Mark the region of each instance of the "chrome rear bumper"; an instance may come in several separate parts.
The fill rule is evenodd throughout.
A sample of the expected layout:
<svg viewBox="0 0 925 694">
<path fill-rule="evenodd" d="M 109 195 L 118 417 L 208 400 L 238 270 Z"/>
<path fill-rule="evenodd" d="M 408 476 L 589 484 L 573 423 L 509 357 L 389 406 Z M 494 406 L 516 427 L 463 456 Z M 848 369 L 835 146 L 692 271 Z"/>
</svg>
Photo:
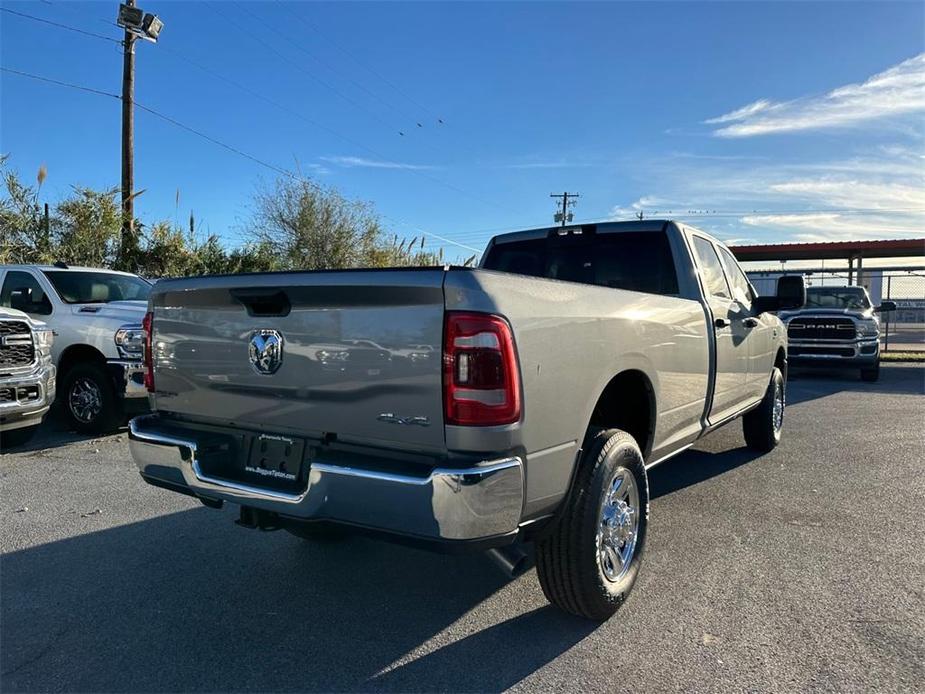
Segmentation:
<svg viewBox="0 0 925 694">
<path fill-rule="evenodd" d="M 524 485 L 522 462 L 519 457 L 508 457 L 461 469 L 437 467 L 422 477 L 364 469 L 362 458 L 350 467 L 317 459 L 311 459 L 307 485 L 300 493 L 287 493 L 257 487 L 205 475 L 197 460 L 197 443 L 193 440 L 174 436 L 159 429 L 157 416 L 136 417 L 129 423 L 129 441 L 132 455 L 145 480 L 210 500 L 221 500 L 276 513 L 282 516 L 305 520 L 332 520 L 402 534 L 440 540 L 474 540 L 510 534 L 517 530 L 523 507 Z"/>
</svg>

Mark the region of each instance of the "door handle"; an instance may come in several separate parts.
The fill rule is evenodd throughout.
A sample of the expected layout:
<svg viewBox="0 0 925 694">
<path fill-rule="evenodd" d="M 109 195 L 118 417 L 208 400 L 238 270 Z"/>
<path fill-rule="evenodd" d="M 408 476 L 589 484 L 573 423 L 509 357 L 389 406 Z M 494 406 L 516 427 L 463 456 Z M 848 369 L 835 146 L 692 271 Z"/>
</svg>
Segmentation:
<svg viewBox="0 0 925 694">
<path fill-rule="evenodd" d="M 743 319 L 743 323 L 744 327 L 749 328 L 753 328 L 758 326 L 758 320 L 753 317 L 748 317 Z"/>
<path fill-rule="evenodd" d="M 727 327 L 731 324 L 727 319 L 723 318 L 716 318 L 714 321 L 714 326 L 717 328 L 722 328 Z"/>
</svg>

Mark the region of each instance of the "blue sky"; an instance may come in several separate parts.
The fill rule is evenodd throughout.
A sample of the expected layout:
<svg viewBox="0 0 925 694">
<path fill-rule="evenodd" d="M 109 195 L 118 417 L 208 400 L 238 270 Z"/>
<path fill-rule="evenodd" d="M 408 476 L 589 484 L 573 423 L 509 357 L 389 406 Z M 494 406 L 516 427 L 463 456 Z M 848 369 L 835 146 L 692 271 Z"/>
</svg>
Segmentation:
<svg viewBox="0 0 925 694">
<path fill-rule="evenodd" d="M 424 230 L 453 257 L 470 253 L 438 236 L 478 250 L 495 230 L 547 225 L 555 208 L 549 192 L 580 191 L 575 221 L 649 215 L 684 217 L 693 209 L 711 213 L 690 220 L 732 242 L 765 242 L 922 236 L 925 208 L 925 4 L 919 2 L 529 3 L 209 3 L 145 0 L 139 4 L 166 22 L 159 44 L 138 45 L 136 101 L 276 167 L 300 172 L 374 204 L 389 228 L 408 238 Z M 119 102 L 1 73 L 0 148 L 27 180 L 45 163 L 49 173 L 42 195 L 54 201 L 76 183 L 100 188 L 119 184 Z M 188 217 L 191 208 L 205 229 L 238 243 L 254 189 L 273 180 L 277 173 L 140 110 L 136 116 L 136 188 L 144 190 L 135 211 L 145 221 Z M 121 64 L 118 44 L 50 27 L 6 12 L 0 14 L 0 60 L 3 66 L 114 93 L 120 90 Z M 118 39 L 115 3 L 3 2 L 1 6 Z"/>
</svg>

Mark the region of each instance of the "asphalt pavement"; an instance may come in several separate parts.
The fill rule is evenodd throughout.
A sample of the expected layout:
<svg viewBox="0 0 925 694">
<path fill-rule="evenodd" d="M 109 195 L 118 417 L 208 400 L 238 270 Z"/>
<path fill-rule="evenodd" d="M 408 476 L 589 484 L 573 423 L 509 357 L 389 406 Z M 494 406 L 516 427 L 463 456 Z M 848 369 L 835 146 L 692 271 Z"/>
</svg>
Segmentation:
<svg viewBox="0 0 925 694">
<path fill-rule="evenodd" d="M 784 441 L 773 453 L 758 457 L 744 448 L 739 422 L 712 433 L 691 450 L 650 472 L 653 499 L 644 567 L 630 599 L 614 618 L 600 625 L 564 615 L 547 605 L 533 571 L 511 582 L 484 555 L 446 556 L 359 538 L 328 545 L 313 544 L 282 532 L 264 533 L 234 526 L 235 510 L 209 510 L 194 500 L 144 485 L 131 461 L 124 434 L 88 440 L 47 424 L 32 444 L 0 458 L 0 691 L 496 691 L 506 689 L 553 691 L 921 691 L 925 686 L 925 374 L 923 365 L 883 365 L 879 383 L 862 383 L 855 374 L 798 372 L 789 385 Z"/>
</svg>

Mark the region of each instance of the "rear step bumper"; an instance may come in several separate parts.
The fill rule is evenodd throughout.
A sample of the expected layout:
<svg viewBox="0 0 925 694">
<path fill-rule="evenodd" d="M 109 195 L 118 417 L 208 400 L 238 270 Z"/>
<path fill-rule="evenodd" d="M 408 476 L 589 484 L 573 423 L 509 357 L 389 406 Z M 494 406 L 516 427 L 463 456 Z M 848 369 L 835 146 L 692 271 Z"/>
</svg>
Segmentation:
<svg viewBox="0 0 925 694">
<path fill-rule="evenodd" d="M 518 457 L 508 457 L 461 469 L 436 467 L 426 478 L 365 469 L 361 458 L 351 467 L 316 459 L 311 461 L 306 489 L 297 494 L 265 489 L 205 475 L 197 462 L 197 441 L 164 432 L 156 416 L 141 416 L 129 422 L 129 442 L 131 453 L 144 479 L 150 483 L 209 500 L 221 500 L 276 513 L 281 516 L 304 520 L 329 520 L 434 540 L 467 541 L 511 534 L 517 530 L 523 508 L 524 482 L 522 460 Z"/>
</svg>

